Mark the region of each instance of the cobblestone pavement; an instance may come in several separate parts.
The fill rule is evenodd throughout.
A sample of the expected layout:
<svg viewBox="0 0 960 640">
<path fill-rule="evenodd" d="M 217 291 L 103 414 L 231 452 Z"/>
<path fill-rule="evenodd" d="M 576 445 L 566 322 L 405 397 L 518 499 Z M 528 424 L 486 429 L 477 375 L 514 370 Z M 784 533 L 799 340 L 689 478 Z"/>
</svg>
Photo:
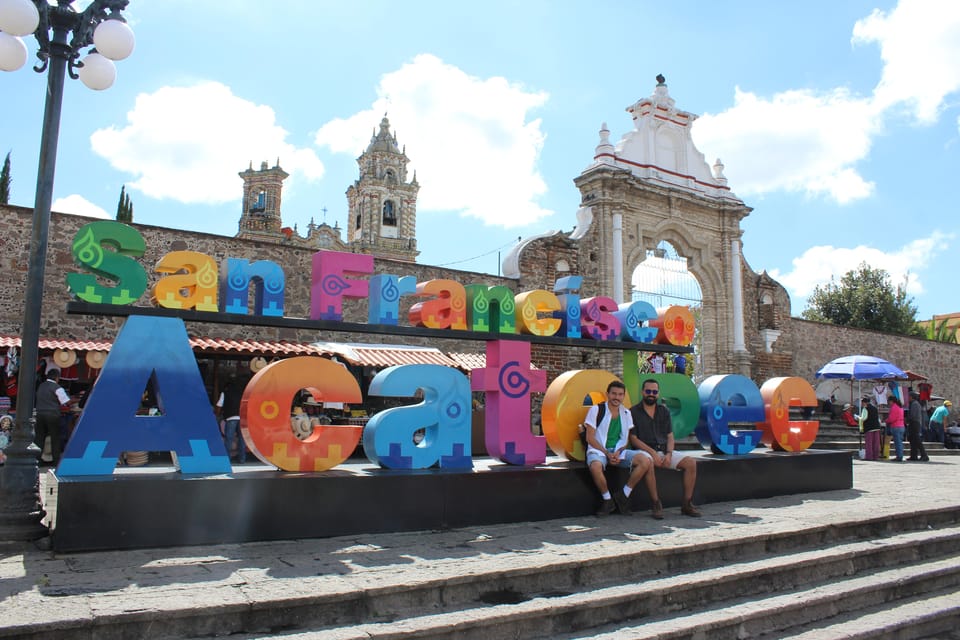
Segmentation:
<svg viewBox="0 0 960 640">
<path fill-rule="evenodd" d="M 413 584 L 446 576 L 453 578 L 516 567 L 536 567 L 552 561 L 568 561 L 648 548 L 663 548 L 787 531 L 863 517 L 879 517 L 909 511 L 947 508 L 960 505 L 960 457 L 941 457 L 927 463 L 853 461 L 853 489 L 702 506 L 703 518 L 683 518 L 677 509 L 668 509 L 666 520 L 653 521 L 647 513 L 598 519 L 591 517 L 476 527 L 449 531 L 359 535 L 335 538 L 122 551 L 60 554 L 16 542 L 0 546 L 0 630 L 14 623 L 67 621 L 128 613 L 169 612 L 234 604 L 255 604 L 313 596 L 321 593 L 346 594 L 374 586 Z"/>
</svg>

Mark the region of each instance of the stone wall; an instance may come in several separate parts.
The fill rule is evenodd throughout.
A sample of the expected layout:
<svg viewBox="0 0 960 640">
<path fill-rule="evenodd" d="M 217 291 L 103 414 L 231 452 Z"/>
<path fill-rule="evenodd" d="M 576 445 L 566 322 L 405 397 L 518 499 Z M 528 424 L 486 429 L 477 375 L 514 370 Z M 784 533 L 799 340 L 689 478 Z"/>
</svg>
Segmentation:
<svg viewBox="0 0 960 640">
<path fill-rule="evenodd" d="M 857 354 L 871 355 L 887 359 L 901 368 L 925 375 L 933 386 L 933 393 L 956 402 L 960 399 L 960 345 L 935 342 L 923 339 L 850 328 L 792 318 L 790 322 L 795 346 L 793 356 L 793 370 L 795 375 L 816 383 L 815 372 L 830 360 L 843 356 Z"/>
</svg>

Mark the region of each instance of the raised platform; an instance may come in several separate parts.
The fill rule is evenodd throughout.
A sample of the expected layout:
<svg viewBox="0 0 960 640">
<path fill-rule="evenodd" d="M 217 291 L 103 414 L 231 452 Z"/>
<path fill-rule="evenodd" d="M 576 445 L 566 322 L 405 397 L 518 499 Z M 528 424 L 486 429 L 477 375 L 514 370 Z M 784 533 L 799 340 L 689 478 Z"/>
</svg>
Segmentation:
<svg viewBox="0 0 960 640">
<path fill-rule="evenodd" d="M 329 472 L 311 474 L 282 472 L 260 465 L 239 466 L 231 474 L 215 476 L 183 476 L 169 467 L 121 468 L 114 475 L 79 479 L 58 479 L 51 473 L 47 486 L 53 545 L 56 551 L 83 551 L 327 537 L 364 533 L 444 529 L 496 523 L 531 521 L 592 515 L 598 504 L 598 496 L 584 465 L 550 457 L 547 465 L 531 468 L 517 467 L 478 457 L 472 471 L 419 470 L 415 471 L 386 470 L 369 464 L 344 464 Z M 852 461 L 848 452 L 810 450 L 797 454 L 761 451 L 745 456 L 717 456 L 700 451 L 696 501 L 700 504 L 852 488 Z M 680 473 L 658 469 L 658 484 L 664 506 L 678 506 L 681 498 Z M 636 509 L 649 508 L 647 492 L 641 487 L 632 496 Z"/>
</svg>

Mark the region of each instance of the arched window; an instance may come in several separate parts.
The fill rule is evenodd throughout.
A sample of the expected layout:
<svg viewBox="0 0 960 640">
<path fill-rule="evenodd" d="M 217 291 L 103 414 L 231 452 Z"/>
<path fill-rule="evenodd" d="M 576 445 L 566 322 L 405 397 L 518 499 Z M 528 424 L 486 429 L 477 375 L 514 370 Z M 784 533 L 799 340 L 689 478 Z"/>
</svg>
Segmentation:
<svg viewBox="0 0 960 640">
<path fill-rule="evenodd" d="M 392 200 L 386 200 L 383 205 L 383 209 L 382 224 L 386 226 L 397 226 L 397 218 L 394 204 Z"/>
<path fill-rule="evenodd" d="M 391 169 L 386 169 L 384 176 L 385 181 L 389 183 L 396 183 L 397 181 L 395 172 Z"/>
<path fill-rule="evenodd" d="M 361 214 L 357 214 L 356 219 L 355 225 L 355 229 L 360 229 L 361 227 L 362 217 L 361 219 Z"/>
<path fill-rule="evenodd" d="M 266 194 L 265 190 L 260 190 L 256 195 L 256 199 L 250 210 L 251 213 L 261 213 L 265 211 L 266 205 Z"/>
</svg>

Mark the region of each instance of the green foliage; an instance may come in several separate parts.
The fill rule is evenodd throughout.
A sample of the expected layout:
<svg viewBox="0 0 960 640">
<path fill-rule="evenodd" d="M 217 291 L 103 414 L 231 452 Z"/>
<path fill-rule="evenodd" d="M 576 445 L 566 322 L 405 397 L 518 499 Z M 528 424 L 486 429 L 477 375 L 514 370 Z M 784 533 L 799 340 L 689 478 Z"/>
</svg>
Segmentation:
<svg viewBox="0 0 960 640">
<path fill-rule="evenodd" d="M 0 171 L 0 204 L 9 204 L 10 196 L 10 190 L 12 182 L 11 171 L 11 154 L 9 151 L 6 155 L 2 168 Z"/>
<path fill-rule="evenodd" d="M 938 323 L 935 318 L 928 322 L 918 323 L 918 330 L 922 336 L 928 340 L 939 342 L 952 343 L 957 343 L 956 336 L 960 325 L 948 326 L 949 319 L 947 317 Z"/>
<path fill-rule="evenodd" d="M 130 197 L 125 191 L 125 185 L 122 187 L 117 209 L 116 220 L 122 222 L 129 223 L 133 221 L 133 208 Z"/>
<path fill-rule="evenodd" d="M 807 308 L 801 313 L 804 319 L 863 329 L 869 329 L 905 335 L 920 335 L 921 331 L 916 323 L 916 307 L 906 293 L 905 283 L 894 288 L 891 283 L 889 274 L 884 269 L 875 269 L 862 262 L 857 269 L 846 273 L 841 279 L 839 285 L 832 280 L 825 285 L 816 287 L 809 299 Z"/>
</svg>

